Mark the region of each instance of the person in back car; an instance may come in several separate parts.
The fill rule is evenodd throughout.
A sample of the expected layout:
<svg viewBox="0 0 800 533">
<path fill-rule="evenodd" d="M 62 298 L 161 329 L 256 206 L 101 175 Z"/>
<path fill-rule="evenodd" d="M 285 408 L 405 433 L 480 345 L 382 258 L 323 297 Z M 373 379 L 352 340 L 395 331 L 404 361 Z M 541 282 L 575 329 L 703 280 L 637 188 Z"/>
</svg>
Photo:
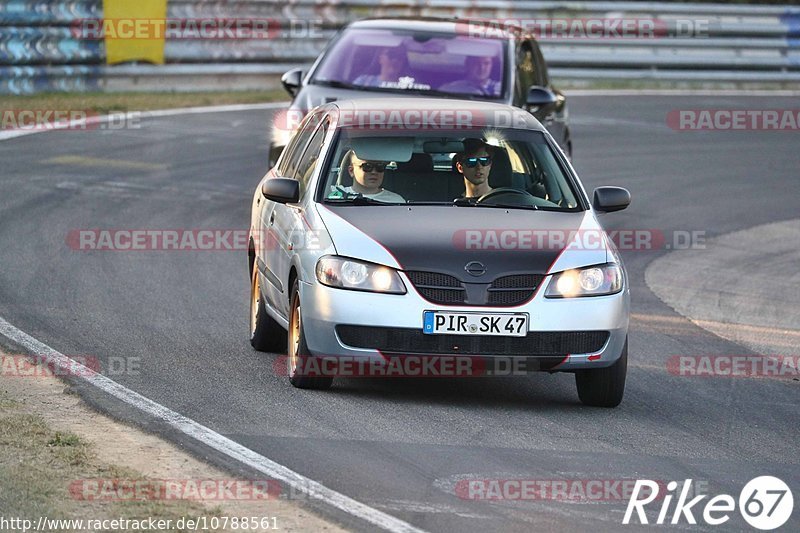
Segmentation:
<svg viewBox="0 0 800 533">
<path fill-rule="evenodd" d="M 381 87 L 385 84 L 396 84 L 408 68 L 408 60 L 406 52 L 403 48 L 384 48 L 380 52 L 377 58 L 380 69 L 380 74 L 363 74 L 357 77 L 353 82 L 356 85 L 371 87 Z"/>
<path fill-rule="evenodd" d="M 438 90 L 446 92 L 487 96 L 500 96 L 501 90 L 501 82 L 491 78 L 494 63 L 494 59 L 490 56 L 468 56 L 465 61 L 466 79 L 448 83 L 441 86 Z"/>
</svg>

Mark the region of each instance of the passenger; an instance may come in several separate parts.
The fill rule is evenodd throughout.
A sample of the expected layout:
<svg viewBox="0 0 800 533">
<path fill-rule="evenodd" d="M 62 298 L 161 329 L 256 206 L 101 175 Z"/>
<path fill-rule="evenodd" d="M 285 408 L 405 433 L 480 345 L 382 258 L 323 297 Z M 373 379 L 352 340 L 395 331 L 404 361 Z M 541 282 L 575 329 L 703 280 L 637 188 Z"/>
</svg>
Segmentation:
<svg viewBox="0 0 800 533">
<path fill-rule="evenodd" d="M 389 84 L 397 83 L 401 77 L 405 76 L 408 66 L 408 60 L 406 52 L 403 48 L 383 48 L 378 56 L 378 63 L 380 66 L 380 74 L 363 74 L 357 77 L 353 82 L 356 85 L 372 87 L 381 87 L 385 82 Z"/>
<path fill-rule="evenodd" d="M 439 89 L 440 91 L 464 94 L 470 94 L 488 96 L 500 96 L 501 92 L 501 82 L 491 78 L 494 59 L 490 56 L 467 56 L 465 64 L 467 77 L 463 80 L 452 82 L 442 85 Z"/>
<path fill-rule="evenodd" d="M 457 171 L 464 176 L 465 198 L 480 198 L 493 190 L 489 183 L 489 177 L 492 167 L 492 158 L 495 152 L 495 147 L 489 145 L 479 139 L 465 139 L 464 144 L 465 150 L 454 157 Z"/>
<path fill-rule="evenodd" d="M 404 203 L 407 201 L 400 195 L 382 188 L 386 168 L 389 163 L 382 161 L 368 161 L 362 160 L 351 150 L 343 159 L 344 164 L 349 160 L 348 172 L 353 179 L 353 185 L 350 187 L 342 187 L 341 191 L 352 194 L 359 194 L 382 202 L 395 203 Z"/>
</svg>

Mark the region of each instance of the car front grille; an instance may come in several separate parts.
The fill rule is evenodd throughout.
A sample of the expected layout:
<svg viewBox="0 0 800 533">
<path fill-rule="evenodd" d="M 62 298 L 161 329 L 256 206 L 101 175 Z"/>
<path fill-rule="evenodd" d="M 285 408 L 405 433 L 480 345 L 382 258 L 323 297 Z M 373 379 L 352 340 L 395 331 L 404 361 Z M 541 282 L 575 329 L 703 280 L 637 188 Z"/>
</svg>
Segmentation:
<svg viewBox="0 0 800 533">
<path fill-rule="evenodd" d="M 411 281 L 417 286 L 438 287 L 450 287 L 461 288 L 461 283 L 458 278 L 445 274 L 429 272 L 410 271 L 406 273 Z"/>
<path fill-rule="evenodd" d="M 465 289 L 445 289 L 429 287 L 417 287 L 420 292 L 427 300 L 440 304 L 457 304 L 465 302 L 466 294 Z"/>
<path fill-rule="evenodd" d="M 509 306 L 518 305 L 530 299 L 544 279 L 545 275 L 525 274 L 523 275 L 515 275 L 502 277 L 495 280 L 488 289 L 488 304 L 498 306 Z"/>
<path fill-rule="evenodd" d="M 430 272 L 408 271 L 406 275 L 417 290 L 424 298 L 433 303 L 446 305 L 451 304 L 459 304 L 477 306 L 493 306 L 504 307 L 520 305 L 530 299 L 544 279 L 545 275 L 535 274 L 525 274 L 504 276 L 496 279 L 490 284 L 464 284 L 458 278 L 445 274 Z M 467 285 L 479 289 L 468 292 Z M 469 298 L 468 294 L 474 294 L 473 299 Z"/>
<path fill-rule="evenodd" d="M 541 357 L 563 357 L 569 354 L 591 353 L 600 351 L 608 340 L 610 333 L 605 331 L 541 332 L 531 332 L 525 337 L 507 337 L 476 335 L 428 335 L 423 333 L 421 329 L 342 325 L 337 325 L 336 331 L 341 341 L 348 346 L 365 349 L 376 349 L 388 354 L 432 354 L 496 355 Z"/>
</svg>

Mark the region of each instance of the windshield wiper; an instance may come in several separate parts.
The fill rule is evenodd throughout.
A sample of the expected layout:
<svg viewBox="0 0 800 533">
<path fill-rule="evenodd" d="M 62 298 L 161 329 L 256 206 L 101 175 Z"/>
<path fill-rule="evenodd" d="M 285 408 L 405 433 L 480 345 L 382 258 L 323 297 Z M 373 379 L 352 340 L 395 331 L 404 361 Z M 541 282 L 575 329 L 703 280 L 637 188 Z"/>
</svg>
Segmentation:
<svg viewBox="0 0 800 533">
<path fill-rule="evenodd" d="M 403 204 L 383 202 L 363 195 L 359 193 L 360 194 L 345 197 L 343 198 L 326 198 L 325 203 L 357 205 L 401 205 Z"/>
<path fill-rule="evenodd" d="M 401 93 L 408 93 L 421 95 L 451 97 L 468 100 L 486 100 L 479 95 L 455 93 L 431 89 L 408 88 L 396 87 L 386 87 L 354 84 L 336 80 L 325 80 L 313 79 L 310 83 L 336 88 L 358 90 L 367 90 L 380 92 Z"/>
<path fill-rule="evenodd" d="M 477 198 L 458 197 L 453 201 L 453 205 L 460 207 L 475 207 Z"/>
<path fill-rule="evenodd" d="M 492 203 L 476 203 L 473 207 L 481 207 L 504 208 L 520 209 L 533 210 L 537 210 L 540 208 L 534 204 L 529 205 L 523 204 L 514 204 Z"/>
<path fill-rule="evenodd" d="M 463 207 L 483 207 L 504 208 L 527 209 L 537 210 L 540 208 L 536 205 L 514 204 L 509 204 L 490 202 L 492 203 L 479 203 L 475 197 L 462 197 L 454 199 L 453 203 L 454 206 Z"/>
<path fill-rule="evenodd" d="M 550 206 L 537 206 L 539 210 L 558 212 L 572 212 L 579 211 L 578 206 L 572 207 Z"/>
<path fill-rule="evenodd" d="M 336 80 L 315 80 L 317 79 L 311 81 L 311 83 L 327 86 L 335 88 L 350 89 L 360 89 L 364 88 L 364 86 L 352 84 Z"/>
</svg>

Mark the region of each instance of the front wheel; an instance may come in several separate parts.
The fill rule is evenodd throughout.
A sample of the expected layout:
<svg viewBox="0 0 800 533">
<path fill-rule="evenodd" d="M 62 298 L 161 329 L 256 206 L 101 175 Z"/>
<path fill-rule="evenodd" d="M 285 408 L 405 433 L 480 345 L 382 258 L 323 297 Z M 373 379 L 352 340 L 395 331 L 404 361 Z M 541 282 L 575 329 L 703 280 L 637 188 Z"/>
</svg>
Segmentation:
<svg viewBox="0 0 800 533">
<path fill-rule="evenodd" d="M 582 403 L 589 406 L 614 408 L 621 403 L 624 392 L 627 370 L 627 363 L 628 341 L 626 337 L 622 353 L 619 359 L 610 367 L 576 371 L 575 375 L 578 394 Z"/>
<path fill-rule="evenodd" d="M 304 335 L 299 290 L 299 283 L 295 281 L 292 291 L 291 307 L 288 340 L 288 370 L 290 382 L 293 386 L 303 389 L 327 389 L 331 387 L 333 378 L 329 376 L 308 376 L 307 372 L 312 365 L 309 364 L 310 359 L 314 357 L 309 351 Z M 321 366 L 316 365 L 317 372 Z"/>
</svg>

